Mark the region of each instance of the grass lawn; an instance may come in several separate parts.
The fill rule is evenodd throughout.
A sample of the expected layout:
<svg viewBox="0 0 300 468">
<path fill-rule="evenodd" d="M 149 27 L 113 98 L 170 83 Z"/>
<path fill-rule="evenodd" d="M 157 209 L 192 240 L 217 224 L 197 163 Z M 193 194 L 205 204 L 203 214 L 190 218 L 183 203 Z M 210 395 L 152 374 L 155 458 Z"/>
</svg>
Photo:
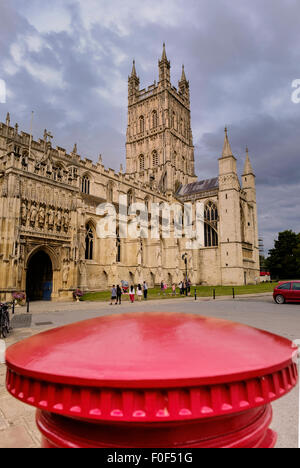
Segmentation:
<svg viewBox="0 0 300 468">
<path fill-rule="evenodd" d="M 234 287 L 235 295 L 252 294 L 257 294 L 269 292 L 272 292 L 277 283 L 262 283 L 257 285 L 237 286 Z M 216 296 L 227 296 L 232 295 L 232 286 L 218 286 L 214 287 L 210 286 L 197 286 L 196 288 L 198 297 L 213 297 L 213 291 L 215 288 Z M 170 288 L 162 295 L 160 288 L 156 287 L 148 290 L 148 299 L 152 300 L 159 299 L 179 299 L 186 296 L 180 296 L 179 289 L 176 290 L 177 294 L 174 297 Z M 111 293 L 110 291 L 105 291 L 101 292 L 92 292 L 84 295 L 81 300 L 86 301 L 110 301 Z M 129 301 L 129 295 L 122 295 L 122 301 Z M 195 287 L 191 287 L 191 295 L 194 296 L 195 292 Z"/>
</svg>

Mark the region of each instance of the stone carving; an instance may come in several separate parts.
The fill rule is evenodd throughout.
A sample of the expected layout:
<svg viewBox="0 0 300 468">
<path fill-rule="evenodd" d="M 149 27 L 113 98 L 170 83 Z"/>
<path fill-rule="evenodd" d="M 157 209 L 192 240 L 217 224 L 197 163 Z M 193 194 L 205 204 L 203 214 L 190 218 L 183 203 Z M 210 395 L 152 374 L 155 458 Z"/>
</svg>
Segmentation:
<svg viewBox="0 0 300 468">
<path fill-rule="evenodd" d="M 27 215 L 28 211 L 27 209 L 27 205 L 25 201 L 23 201 L 21 207 L 21 222 L 23 226 L 26 225 L 27 219 Z"/>
<path fill-rule="evenodd" d="M 69 275 L 70 268 L 68 263 L 66 262 L 63 267 L 63 283 L 65 287 L 67 286 Z"/>
<path fill-rule="evenodd" d="M 34 202 L 31 207 L 30 216 L 30 223 L 34 228 L 35 224 L 37 215 L 37 210 L 36 203 Z"/>
<path fill-rule="evenodd" d="M 53 230 L 54 225 L 55 221 L 55 213 L 53 209 L 51 208 L 50 207 L 48 214 L 48 226 L 49 230 Z"/>
<path fill-rule="evenodd" d="M 45 209 L 42 205 L 39 210 L 38 217 L 38 223 L 40 228 L 43 228 L 45 224 Z"/>
</svg>

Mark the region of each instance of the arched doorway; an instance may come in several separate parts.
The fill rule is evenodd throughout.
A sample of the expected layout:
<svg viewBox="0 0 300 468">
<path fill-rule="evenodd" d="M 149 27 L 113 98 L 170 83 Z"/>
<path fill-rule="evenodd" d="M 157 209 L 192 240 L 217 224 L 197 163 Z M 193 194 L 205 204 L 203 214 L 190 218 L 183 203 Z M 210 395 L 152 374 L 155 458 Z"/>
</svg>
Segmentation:
<svg viewBox="0 0 300 468">
<path fill-rule="evenodd" d="M 41 250 L 40 250 L 31 257 L 28 263 L 26 281 L 26 290 L 27 298 L 31 301 L 35 301 L 39 300 L 50 301 L 52 293 L 53 285 L 53 269 L 51 260 L 48 254 Z"/>
</svg>

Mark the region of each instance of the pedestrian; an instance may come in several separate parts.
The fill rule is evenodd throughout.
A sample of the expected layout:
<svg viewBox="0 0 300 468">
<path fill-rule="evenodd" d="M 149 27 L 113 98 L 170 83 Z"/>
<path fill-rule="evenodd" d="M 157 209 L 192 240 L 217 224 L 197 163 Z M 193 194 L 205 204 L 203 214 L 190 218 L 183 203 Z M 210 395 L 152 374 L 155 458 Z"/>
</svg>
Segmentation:
<svg viewBox="0 0 300 468">
<path fill-rule="evenodd" d="M 164 291 L 164 283 L 165 282 L 161 281 L 161 292 L 163 295 Z"/>
<path fill-rule="evenodd" d="M 172 295 L 175 296 L 176 296 L 176 286 L 173 282 L 172 289 Z"/>
<path fill-rule="evenodd" d="M 187 284 L 187 290 L 188 296 L 190 296 L 191 288 L 191 283 L 190 279 L 188 279 Z"/>
<path fill-rule="evenodd" d="M 135 291 L 134 286 L 131 286 L 130 288 L 130 292 L 129 294 L 131 302 L 132 303 L 134 303 L 135 299 Z"/>
<path fill-rule="evenodd" d="M 144 300 L 147 300 L 148 292 L 148 287 L 146 282 L 144 280 L 143 284 Z"/>
<path fill-rule="evenodd" d="M 114 300 L 116 305 L 117 303 L 117 290 L 114 284 L 111 291 L 111 301 L 110 305 L 113 305 L 113 302 Z"/>
<path fill-rule="evenodd" d="M 183 283 L 184 282 L 180 281 L 179 286 L 180 291 L 180 295 L 183 295 Z"/>
<path fill-rule="evenodd" d="M 142 299 L 142 288 L 141 284 L 138 284 L 137 291 L 138 300 L 141 301 Z"/>
<path fill-rule="evenodd" d="M 120 286 L 118 284 L 117 286 L 117 304 L 121 305 L 122 290 Z"/>
</svg>

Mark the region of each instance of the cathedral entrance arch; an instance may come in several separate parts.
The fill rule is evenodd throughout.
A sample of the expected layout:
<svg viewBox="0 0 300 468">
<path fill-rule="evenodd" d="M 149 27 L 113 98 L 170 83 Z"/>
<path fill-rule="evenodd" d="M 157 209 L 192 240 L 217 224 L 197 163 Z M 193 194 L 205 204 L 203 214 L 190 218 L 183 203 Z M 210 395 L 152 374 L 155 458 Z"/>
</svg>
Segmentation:
<svg viewBox="0 0 300 468">
<path fill-rule="evenodd" d="M 53 267 L 52 262 L 49 255 L 43 250 L 39 250 L 29 258 L 27 267 L 26 286 L 26 293 L 28 301 L 35 301 L 39 300 L 50 301 L 51 299 L 53 287 Z"/>
</svg>

